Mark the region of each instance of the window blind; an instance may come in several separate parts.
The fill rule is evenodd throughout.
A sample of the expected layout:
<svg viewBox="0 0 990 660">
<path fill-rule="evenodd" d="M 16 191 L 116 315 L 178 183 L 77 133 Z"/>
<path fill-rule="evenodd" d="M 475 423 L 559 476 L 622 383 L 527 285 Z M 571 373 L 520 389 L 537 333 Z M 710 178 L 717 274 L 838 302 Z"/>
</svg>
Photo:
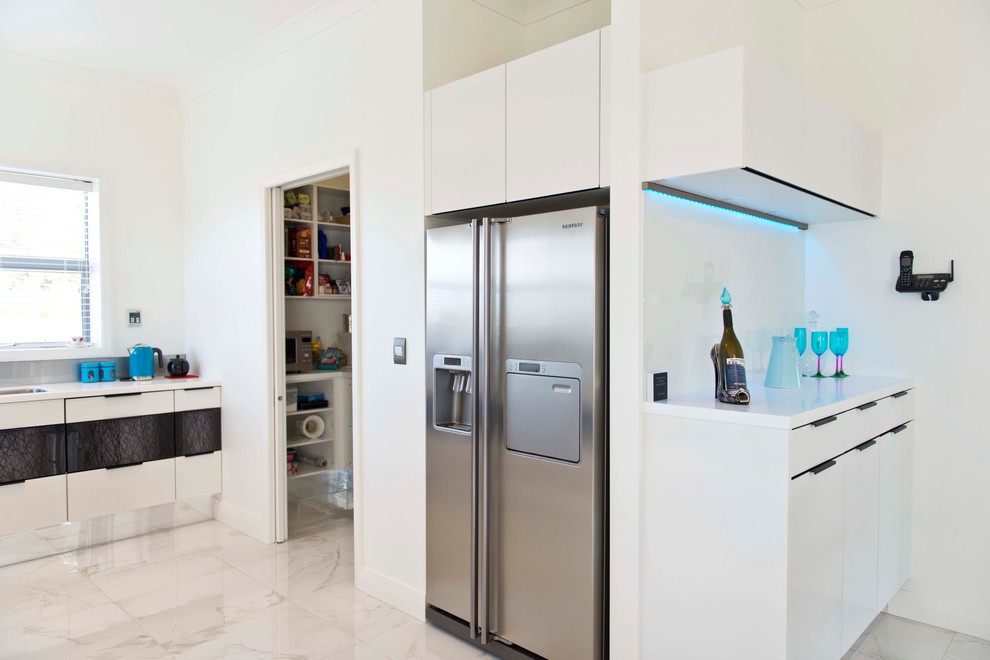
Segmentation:
<svg viewBox="0 0 990 660">
<path fill-rule="evenodd" d="M 0 170 L 0 347 L 33 347 L 62 346 L 74 336 L 82 336 L 87 343 L 92 337 L 92 309 L 90 237 L 90 206 L 93 182 L 76 179 L 33 175 Z"/>
</svg>

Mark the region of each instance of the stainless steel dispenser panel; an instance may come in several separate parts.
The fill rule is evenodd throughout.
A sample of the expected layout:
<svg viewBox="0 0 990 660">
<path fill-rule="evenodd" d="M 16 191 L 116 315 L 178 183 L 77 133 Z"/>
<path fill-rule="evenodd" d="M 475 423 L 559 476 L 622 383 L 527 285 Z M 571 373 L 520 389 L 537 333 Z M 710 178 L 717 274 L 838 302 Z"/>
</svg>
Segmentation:
<svg viewBox="0 0 990 660">
<path fill-rule="evenodd" d="M 472 488 L 471 435 L 464 429 L 439 427 L 452 419 L 437 419 L 435 402 L 450 401 L 446 392 L 439 397 L 434 390 L 437 382 L 448 387 L 454 385 L 446 367 L 470 369 L 470 365 L 444 365 L 444 356 L 469 356 L 471 352 L 472 328 L 472 230 L 467 224 L 427 230 L 427 362 L 426 443 L 427 602 L 465 620 L 469 619 L 471 608 L 471 502 Z"/>
<path fill-rule="evenodd" d="M 492 331 L 490 364 L 507 366 L 491 370 L 492 403 L 490 452 L 492 491 L 491 628 L 496 635 L 543 657 L 594 660 L 602 657 L 602 609 L 603 509 L 605 317 L 604 240 L 605 220 L 594 207 L 518 218 L 494 225 L 492 255 Z M 580 370 L 579 463 L 546 460 L 509 450 L 527 442 L 517 437 L 508 403 L 503 402 L 514 367 L 527 361 L 567 363 Z M 547 373 L 565 383 L 564 374 Z"/>
<path fill-rule="evenodd" d="M 507 449 L 537 457 L 576 463 L 580 462 L 580 381 L 575 379 L 511 373 L 506 378 L 505 424 Z"/>
</svg>

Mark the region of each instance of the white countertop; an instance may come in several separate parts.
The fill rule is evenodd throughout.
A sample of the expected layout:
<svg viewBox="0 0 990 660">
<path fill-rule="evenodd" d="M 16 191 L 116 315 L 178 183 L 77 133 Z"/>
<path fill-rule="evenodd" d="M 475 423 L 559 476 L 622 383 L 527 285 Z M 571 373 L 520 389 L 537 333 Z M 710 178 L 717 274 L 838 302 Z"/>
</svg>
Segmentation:
<svg viewBox="0 0 990 660">
<path fill-rule="evenodd" d="M 23 386 L 42 388 L 47 391 L 42 392 L 0 396 L 0 404 L 9 403 L 85 397 L 138 392 L 149 392 L 220 386 L 221 382 L 215 379 L 193 378 L 172 379 L 161 377 L 157 377 L 152 380 L 138 381 L 123 381 L 84 383 L 80 382 L 52 383 Z M 0 390 L 16 386 L 4 385 Z"/>
<path fill-rule="evenodd" d="M 793 429 L 831 415 L 840 413 L 866 403 L 915 387 L 914 379 L 864 376 L 851 376 L 845 379 L 823 378 L 802 378 L 802 387 L 798 389 L 783 389 L 767 388 L 760 384 L 750 387 L 751 403 L 747 405 L 736 405 L 721 403 L 715 399 L 713 389 L 672 396 L 664 401 L 642 404 L 642 412 L 648 414 L 785 429 Z"/>
</svg>

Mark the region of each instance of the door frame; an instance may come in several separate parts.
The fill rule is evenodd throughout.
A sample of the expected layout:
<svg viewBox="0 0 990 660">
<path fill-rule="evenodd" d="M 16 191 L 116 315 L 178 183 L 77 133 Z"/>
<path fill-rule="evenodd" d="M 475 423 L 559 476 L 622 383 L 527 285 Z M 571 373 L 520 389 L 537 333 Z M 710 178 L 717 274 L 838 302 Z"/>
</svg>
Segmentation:
<svg viewBox="0 0 990 660">
<path fill-rule="evenodd" d="M 284 292 L 281 287 L 284 252 L 281 194 L 283 187 L 302 185 L 347 173 L 350 178 L 351 244 L 352 385 L 352 435 L 355 571 L 360 571 L 364 566 L 363 538 L 363 384 L 361 350 L 362 307 L 361 302 L 362 280 L 360 203 L 358 167 L 358 152 L 354 150 L 328 159 L 265 176 L 259 183 L 265 211 L 264 244 L 267 277 L 264 286 L 266 301 L 266 390 L 270 396 L 267 437 L 272 441 L 266 445 L 273 449 L 265 452 L 265 468 L 270 496 L 267 521 L 269 541 L 281 542 L 287 539 L 287 477 L 285 469 L 285 403 L 282 399 L 285 388 L 285 360 L 282 341 L 277 338 L 284 336 Z"/>
</svg>

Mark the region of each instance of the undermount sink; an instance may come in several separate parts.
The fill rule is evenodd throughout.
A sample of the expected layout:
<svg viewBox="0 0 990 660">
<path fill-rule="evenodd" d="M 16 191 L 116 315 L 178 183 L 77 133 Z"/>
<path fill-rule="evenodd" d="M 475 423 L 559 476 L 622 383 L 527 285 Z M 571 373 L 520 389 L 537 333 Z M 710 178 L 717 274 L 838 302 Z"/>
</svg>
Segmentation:
<svg viewBox="0 0 990 660">
<path fill-rule="evenodd" d="M 46 392 L 48 391 L 47 389 L 38 387 L 14 387 L 10 388 L 0 388 L 0 396 L 26 394 Z"/>
</svg>

